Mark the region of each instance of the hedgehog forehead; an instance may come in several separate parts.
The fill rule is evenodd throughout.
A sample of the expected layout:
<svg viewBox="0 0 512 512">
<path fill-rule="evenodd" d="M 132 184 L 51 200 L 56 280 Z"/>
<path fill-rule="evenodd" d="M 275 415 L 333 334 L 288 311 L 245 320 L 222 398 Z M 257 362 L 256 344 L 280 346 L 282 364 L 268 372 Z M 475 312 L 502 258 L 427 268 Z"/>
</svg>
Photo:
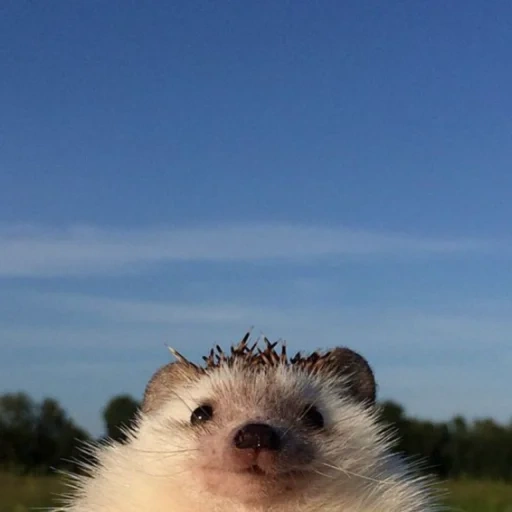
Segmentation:
<svg viewBox="0 0 512 512">
<path fill-rule="evenodd" d="M 288 395 L 301 395 L 308 389 L 314 387 L 314 377 L 301 369 L 285 363 L 273 365 L 263 365 L 255 367 L 248 366 L 244 360 L 235 360 L 232 364 L 219 366 L 206 372 L 206 376 L 210 378 L 211 385 L 219 392 L 226 391 L 230 394 L 234 393 L 241 396 L 248 395 L 265 394 L 270 391 L 280 393 L 284 396 Z"/>
</svg>

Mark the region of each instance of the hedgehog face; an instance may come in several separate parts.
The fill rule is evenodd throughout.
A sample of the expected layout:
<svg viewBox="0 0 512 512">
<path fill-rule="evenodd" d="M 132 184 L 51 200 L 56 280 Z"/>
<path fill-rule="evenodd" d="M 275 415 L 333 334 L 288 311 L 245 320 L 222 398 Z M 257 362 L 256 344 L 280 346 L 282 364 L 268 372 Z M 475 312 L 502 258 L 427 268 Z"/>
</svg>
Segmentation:
<svg viewBox="0 0 512 512">
<path fill-rule="evenodd" d="M 303 500 L 321 486 L 340 486 L 340 476 L 347 477 L 335 467 L 343 457 L 348 462 L 356 456 L 361 457 L 362 436 L 371 435 L 371 428 L 361 423 L 359 432 L 354 431 L 354 417 L 369 416 L 361 402 L 355 398 L 357 391 L 368 388 L 368 382 L 361 380 L 366 388 L 353 380 L 361 377 L 348 363 L 354 360 L 353 352 L 342 353 L 353 358 L 349 361 L 345 358 L 342 366 L 336 357 L 296 358 L 293 363 L 275 353 L 273 345 L 267 345 L 267 351 L 255 353 L 248 350 L 237 356 L 212 362 L 204 370 L 182 360 L 163 373 L 157 374 L 148 388 L 145 401 L 145 413 L 158 421 L 152 421 L 152 438 L 162 440 L 161 452 L 174 448 L 179 464 L 212 500 L 216 497 L 228 498 L 236 502 L 259 505 Z M 176 463 L 175 457 L 170 457 L 163 465 Z M 345 367 L 352 371 L 338 372 Z M 197 493 L 197 485 L 191 491 Z"/>
<path fill-rule="evenodd" d="M 192 477 L 202 483 L 204 489 L 213 494 L 243 501 L 259 501 L 285 495 L 297 490 L 307 475 L 313 474 L 316 461 L 318 457 L 315 436 L 322 436 L 326 428 L 325 421 L 327 413 L 322 405 L 314 403 L 317 392 L 302 374 L 291 375 L 290 369 L 283 366 L 262 371 L 250 371 L 238 364 L 228 369 L 222 367 L 200 377 L 195 385 L 190 386 L 181 405 L 174 403 L 173 418 L 179 417 L 182 439 L 192 438 L 194 453 L 188 460 L 187 465 Z"/>
</svg>

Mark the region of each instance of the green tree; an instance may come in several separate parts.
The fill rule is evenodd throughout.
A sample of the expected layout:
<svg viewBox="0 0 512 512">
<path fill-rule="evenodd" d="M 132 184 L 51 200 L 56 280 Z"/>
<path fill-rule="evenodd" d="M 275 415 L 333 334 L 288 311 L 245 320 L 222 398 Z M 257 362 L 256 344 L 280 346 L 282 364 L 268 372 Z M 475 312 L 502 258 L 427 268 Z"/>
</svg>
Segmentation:
<svg viewBox="0 0 512 512">
<path fill-rule="evenodd" d="M 30 397 L 24 393 L 15 393 L 5 394 L 0 397 L 0 464 L 4 467 L 11 469 L 19 469 L 30 466 L 33 462 L 32 458 L 34 445 L 34 433 L 36 421 L 36 406 Z"/>
<path fill-rule="evenodd" d="M 87 433 L 82 429 L 76 426 L 66 414 L 57 401 L 53 399 L 46 399 L 39 405 L 24 393 L 12 393 L 0 396 L 0 463 L 5 468 L 25 472 L 31 471 L 48 472 L 55 468 L 68 468 L 75 469 L 77 465 L 75 461 L 79 455 L 79 444 L 90 439 Z"/>
<path fill-rule="evenodd" d="M 71 466 L 75 469 L 78 461 L 83 457 L 80 451 L 80 445 L 89 440 L 89 436 L 85 431 L 74 424 L 56 400 L 48 398 L 42 402 L 39 408 L 39 412 L 35 429 L 35 434 L 36 444 L 34 456 L 34 462 L 36 466 L 53 467 Z"/>
<path fill-rule="evenodd" d="M 139 403 L 131 396 L 125 394 L 116 396 L 109 401 L 103 411 L 103 415 L 107 436 L 111 439 L 123 442 L 126 438 L 125 429 L 130 427 L 136 419 L 137 412 L 139 408 Z"/>
</svg>

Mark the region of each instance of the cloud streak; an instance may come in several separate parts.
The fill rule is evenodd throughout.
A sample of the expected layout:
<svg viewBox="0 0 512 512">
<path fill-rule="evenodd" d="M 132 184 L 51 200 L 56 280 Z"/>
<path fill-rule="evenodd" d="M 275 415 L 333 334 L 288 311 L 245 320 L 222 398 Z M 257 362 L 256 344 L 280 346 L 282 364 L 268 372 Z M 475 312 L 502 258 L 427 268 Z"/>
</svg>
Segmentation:
<svg viewBox="0 0 512 512">
<path fill-rule="evenodd" d="M 415 307 L 375 305 L 355 306 L 345 305 L 313 307 L 294 305 L 278 308 L 256 304 L 246 297 L 238 297 L 237 301 L 221 303 L 214 301 L 192 302 L 146 300 L 66 293 L 19 292 L 14 294 L 19 304 L 25 304 L 20 317 L 11 324 L 0 325 L 0 340 L 10 340 L 11 346 L 111 346 L 148 349 L 148 336 L 156 346 L 173 338 L 184 345 L 179 348 L 206 347 L 211 342 L 242 334 L 248 327 L 255 326 L 254 336 L 262 331 L 272 338 L 283 336 L 296 346 L 309 349 L 324 345 L 341 344 L 356 345 L 373 352 L 379 357 L 383 354 L 415 354 L 422 365 L 426 362 L 419 354 L 454 354 L 460 359 L 474 356 L 474 351 L 486 351 L 492 345 L 492 352 L 509 347 L 509 334 L 512 330 L 512 303 L 504 300 L 498 309 L 490 310 L 461 302 L 456 304 L 439 303 L 434 306 Z M 27 325 L 24 318 L 30 318 L 33 311 L 39 311 L 43 324 Z M 5 301 L 14 296 L 11 291 L 0 296 Z M 73 319 L 78 317 L 80 321 L 77 325 Z"/>
<path fill-rule="evenodd" d="M 457 254 L 501 252 L 509 246 L 493 240 L 462 238 L 449 239 L 421 237 L 390 233 L 381 233 L 351 229 L 282 224 L 230 224 L 206 227 L 176 228 L 114 229 L 78 226 L 60 228 L 20 225 L 0 227 L 0 277 L 51 277 L 101 274 L 106 273 L 127 273 L 144 269 L 148 265 L 175 262 L 231 262 L 236 261 L 309 262 L 324 258 L 357 257 L 394 257 L 445 256 Z"/>
</svg>

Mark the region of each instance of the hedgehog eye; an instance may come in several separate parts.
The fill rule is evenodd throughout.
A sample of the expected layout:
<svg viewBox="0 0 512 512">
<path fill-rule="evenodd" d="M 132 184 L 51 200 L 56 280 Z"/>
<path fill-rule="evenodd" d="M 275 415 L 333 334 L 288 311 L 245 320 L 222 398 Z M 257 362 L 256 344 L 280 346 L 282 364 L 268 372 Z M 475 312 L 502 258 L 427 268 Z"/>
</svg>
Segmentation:
<svg viewBox="0 0 512 512">
<path fill-rule="evenodd" d="M 315 429 L 319 429 L 323 428 L 324 424 L 324 419 L 322 414 L 318 410 L 315 406 L 307 406 L 304 410 L 302 417 L 302 421 L 308 426 Z"/>
<path fill-rule="evenodd" d="M 191 416 L 191 420 L 190 420 L 193 425 L 206 422 L 212 419 L 213 415 L 213 408 L 209 405 L 202 405 L 194 410 Z"/>
</svg>

